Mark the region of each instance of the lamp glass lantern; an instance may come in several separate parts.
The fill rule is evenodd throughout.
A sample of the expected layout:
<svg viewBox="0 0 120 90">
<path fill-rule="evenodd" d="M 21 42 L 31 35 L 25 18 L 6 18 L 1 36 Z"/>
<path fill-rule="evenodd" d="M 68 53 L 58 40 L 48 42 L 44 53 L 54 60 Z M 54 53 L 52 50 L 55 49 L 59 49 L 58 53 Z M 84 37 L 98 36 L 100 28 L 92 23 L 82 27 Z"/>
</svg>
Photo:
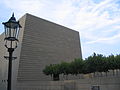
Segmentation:
<svg viewBox="0 0 120 90">
<path fill-rule="evenodd" d="M 19 23 L 20 22 L 15 20 L 17 19 L 14 17 L 14 12 L 12 16 L 8 21 L 9 22 L 4 22 L 3 25 L 4 23 L 5 33 L 5 40 L 12 41 L 18 41 L 18 37 L 21 26 Z"/>
</svg>

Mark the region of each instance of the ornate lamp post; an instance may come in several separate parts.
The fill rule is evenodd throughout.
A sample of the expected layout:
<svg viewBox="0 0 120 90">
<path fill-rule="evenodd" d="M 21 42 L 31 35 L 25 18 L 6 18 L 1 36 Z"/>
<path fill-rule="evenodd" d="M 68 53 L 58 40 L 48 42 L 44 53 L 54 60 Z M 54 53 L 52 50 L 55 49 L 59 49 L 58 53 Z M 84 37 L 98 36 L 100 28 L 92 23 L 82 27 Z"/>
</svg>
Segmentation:
<svg viewBox="0 0 120 90">
<path fill-rule="evenodd" d="M 14 16 L 14 12 L 12 16 L 8 21 L 9 22 L 5 22 L 1 23 L 4 25 L 5 30 L 4 34 L 5 32 L 5 40 L 4 38 L 5 42 L 5 47 L 8 49 L 9 55 L 8 59 L 9 57 L 8 67 L 8 79 L 7 90 L 11 90 L 11 86 L 12 74 L 12 61 L 13 57 L 12 56 L 13 52 L 17 47 L 18 39 L 19 31 L 21 27 L 21 25 L 20 25 L 18 20 L 17 22 Z"/>
</svg>

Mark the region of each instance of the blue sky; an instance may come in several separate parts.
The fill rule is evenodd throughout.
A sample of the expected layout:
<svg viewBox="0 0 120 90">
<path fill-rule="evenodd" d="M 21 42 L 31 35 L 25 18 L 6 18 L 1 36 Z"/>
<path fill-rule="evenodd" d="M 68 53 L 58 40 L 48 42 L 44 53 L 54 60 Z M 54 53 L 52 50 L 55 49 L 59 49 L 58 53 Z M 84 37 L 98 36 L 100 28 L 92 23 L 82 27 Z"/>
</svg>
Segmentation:
<svg viewBox="0 0 120 90">
<path fill-rule="evenodd" d="M 26 13 L 29 13 L 42 18 L 65 26 L 73 29 L 77 31 L 79 31 L 81 40 L 82 50 L 83 58 L 85 58 L 92 54 L 94 52 L 105 55 L 115 54 L 113 55 L 120 54 L 120 0 L 1 0 L 0 3 L 0 21 L 1 23 L 7 21 L 13 12 L 14 12 L 17 19 L 18 19 Z M 3 26 L 4 25 L 0 24 L 0 33 L 4 32 L 3 31 Z"/>
</svg>

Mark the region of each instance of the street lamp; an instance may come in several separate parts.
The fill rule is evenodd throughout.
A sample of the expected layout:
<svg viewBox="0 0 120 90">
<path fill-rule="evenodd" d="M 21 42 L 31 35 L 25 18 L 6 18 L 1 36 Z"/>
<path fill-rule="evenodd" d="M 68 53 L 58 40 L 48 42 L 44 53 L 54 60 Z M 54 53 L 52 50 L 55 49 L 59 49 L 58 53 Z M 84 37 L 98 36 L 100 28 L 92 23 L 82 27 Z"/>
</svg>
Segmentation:
<svg viewBox="0 0 120 90">
<path fill-rule="evenodd" d="M 11 86 L 12 74 L 12 62 L 13 56 L 12 58 L 13 51 L 17 48 L 18 38 L 19 33 L 21 26 L 19 23 L 19 21 L 16 21 L 15 17 L 14 16 L 14 12 L 12 16 L 8 21 L 9 22 L 3 22 L 2 24 L 4 25 L 5 31 L 4 32 L 5 36 L 4 41 L 5 39 L 5 46 L 8 50 L 9 54 L 8 60 L 9 58 L 8 67 L 8 77 L 7 90 L 11 90 Z"/>
</svg>

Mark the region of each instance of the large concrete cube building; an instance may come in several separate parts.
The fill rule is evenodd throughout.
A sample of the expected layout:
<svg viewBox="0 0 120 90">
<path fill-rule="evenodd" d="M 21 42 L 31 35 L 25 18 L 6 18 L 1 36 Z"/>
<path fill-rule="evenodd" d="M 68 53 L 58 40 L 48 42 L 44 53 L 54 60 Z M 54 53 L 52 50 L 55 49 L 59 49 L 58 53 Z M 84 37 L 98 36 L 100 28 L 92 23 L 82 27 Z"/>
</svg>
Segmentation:
<svg viewBox="0 0 120 90">
<path fill-rule="evenodd" d="M 78 32 L 62 26 L 48 21 L 31 15 L 30 14 L 26 14 L 19 20 L 22 27 L 20 31 L 19 43 L 18 48 L 14 51 L 14 55 L 12 55 L 17 57 L 17 59 L 15 60 L 13 60 L 13 64 L 12 81 L 12 90 L 24 90 L 19 88 L 23 87 L 21 86 L 23 85 L 27 85 L 28 82 L 35 83 L 37 84 L 41 81 L 49 81 L 51 80 L 50 77 L 44 75 L 42 71 L 45 66 L 51 64 L 59 63 L 62 61 L 67 61 L 67 62 L 71 61 L 75 58 L 82 58 L 80 43 L 80 39 L 79 34 Z M 5 57 L 3 56 L 8 55 L 7 49 L 4 46 L 4 33 L 0 35 L 0 90 L 6 90 L 7 79 L 7 75 L 8 61 L 3 58 Z M 27 89 L 30 90 L 34 90 L 32 89 Z"/>
</svg>

